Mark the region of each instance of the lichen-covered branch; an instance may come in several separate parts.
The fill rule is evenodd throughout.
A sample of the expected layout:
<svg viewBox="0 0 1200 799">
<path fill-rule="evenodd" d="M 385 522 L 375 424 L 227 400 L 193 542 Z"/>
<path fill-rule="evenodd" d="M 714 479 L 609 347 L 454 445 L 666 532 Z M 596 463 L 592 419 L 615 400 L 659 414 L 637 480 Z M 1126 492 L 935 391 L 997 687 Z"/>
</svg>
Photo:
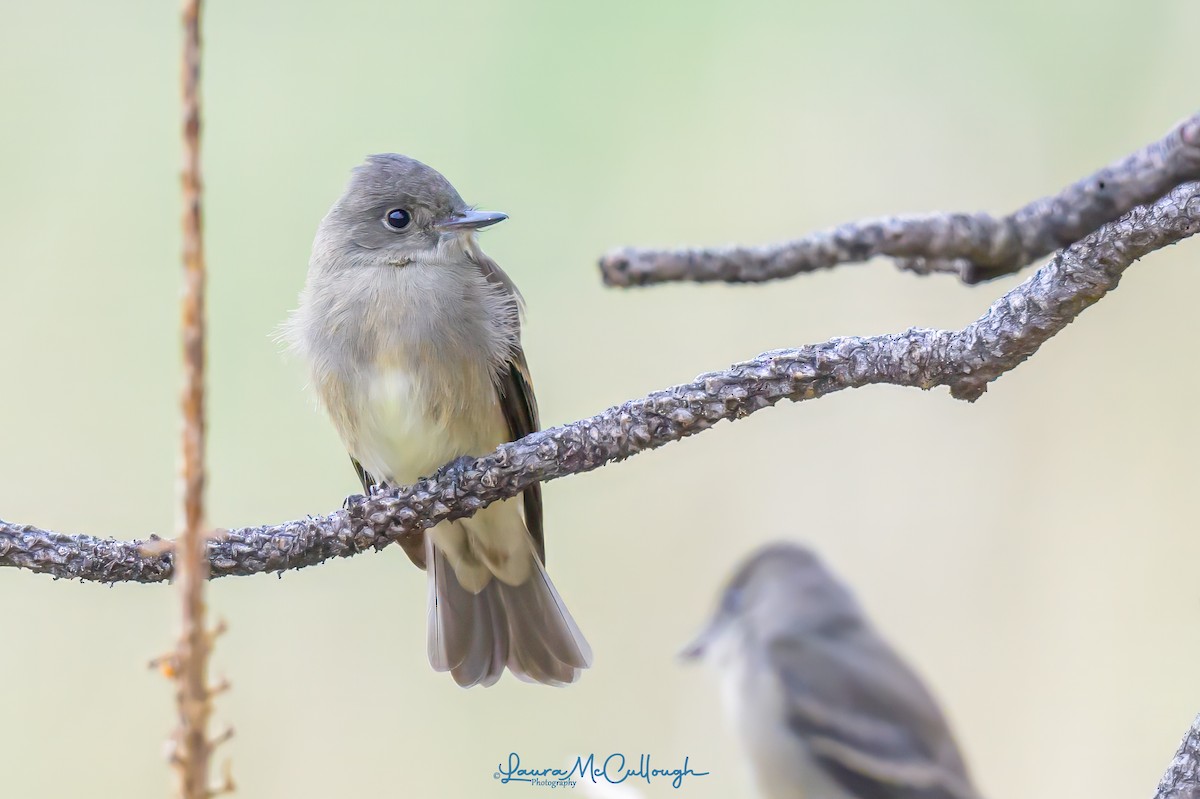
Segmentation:
<svg viewBox="0 0 1200 799">
<path fill-rule="evenodd" d="M 1160 781 L 1153 799 L 1200 799 L 1200 715 L 1198 715 L 1185 735 L 1172 761 Z"/>
<path fill-rule="evenodd" d="M 1152 205 L 1139 207 L 1066 249 L 1028 279 L 995 302 L 984 315 L 960 331 L 917 329 L 890 335 L 839 338 L 817 344 L 768 352 L 751 360 L 611 408 L 596 416 L 526 436 L 478 459 L 448 468 L 411 486 L 368 497 L 352 497 L 346 510 L 275 525 L 221 531 L 207 544 L 212 576 L 245 575 L 299 568 L 377 548 L 446 519 L 464 517 L 497 500 L 515 496 L 531 484 L 588 471 L 706 430 L 722 420 L 736 420 L 783 400 L 806 401 L 845 389 L 882 383 L 926 389 L 946 385 L 955 397 L 974 401 L 992 380 L 1017 366 L 1117 284 L 1123 271 L 1138 258 L 1200 231 L 1200 182 L 1181 185 Z M 117 541 L 54 533 L 0 521 L 0 564 L 63 577 L 104 582 L 157 582 L 171 577 L 172 557 L 153 542 Z"/>
<path fill-rule="evenodd" d="M 610 252 L 599 261 L 605 283 L 616 286 L 633 286 L 675 281 L 761 282 L 870 259 L 877 256 L 892 256 L 900 268 L 920 273 L 951 272 L 972 284 L 1018 271 L 1035 260 L 1073 243 L 1139 205 L 1151 203 L 1184 182 L 1200 180 L 1200 117 L 1200 112 L 1178 124 L 1167 136 L 1051 196 L 1039 199 L 1000 219 L 986 214 L 941 213 L 858 221 L 778 245 L 705 249 L 661 250 L 626 248 Z"/>
</svg>

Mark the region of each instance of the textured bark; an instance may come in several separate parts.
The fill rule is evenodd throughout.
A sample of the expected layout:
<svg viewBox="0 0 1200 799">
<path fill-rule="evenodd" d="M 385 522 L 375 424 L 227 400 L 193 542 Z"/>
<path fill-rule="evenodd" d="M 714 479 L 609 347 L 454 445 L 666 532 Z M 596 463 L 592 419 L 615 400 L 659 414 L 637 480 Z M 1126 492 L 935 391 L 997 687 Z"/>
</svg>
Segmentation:
<svg viewBox="0 0 1200 799">
<path fill-rule="evenodd" d="M 212 577 L 299 568 L 377 548 L 443 520 L 468 516 L 491 502 L 515 496 L 531 484 L 591 470 L 706 430 L 722 420 L 736 420 L 783 400 L 806 401 L 840 390 L 882 383 L 928 389 L 945 385 L 955 397 L 974 401 L 993 379 L 1016 367 L 1087 308 L 1115 288 L 1124 270 L 1138 258 L 1200 231 L 1200 182 L 1182 185 L 1150 206 L 1141 206 L 1061 252 L 1042 269 L 994 303 L 983 316 L 960 331 L 913 328 L 900 334 L 840 338 L 792 349 L 781 349 L 622 404 L 586 419 L 533 434 L 484 456 L 448 467 L 414 485 L 369 497 L 351 497 L 345 509 L 329 515 L 265 526 L 221 531 L 207 544 Z M 172 555 L 155 542 L 123 542 L 60 534 L 0 521 L 0 565 L 82 580 L 156 582 L 171 577 Z"/>
<path fill-rule="evenodd" d="M 620 249 L 603 256 L 600 266 L 605 282 L 618 287 L 676 281 L 762 282 L 883 256 L 893 256 L 900 268 L 920 273 L 951 272 L 972 284 L 1018 271 L 1037 259 L 1074 242 L 1139 205 L 1149 204 L 1184 182 L 1200 180 L 1200 112 L 1178 124 L 1167 136 L 1051 196 L 1039 199 L 1003 218 L 982 214 L 936 214 L 858 221 L 787 243 L 766 246 L 676 250 Z"/>
<path fill-rule="evenodd" d="M 1155 799 L 1200 799 L 1200 716 L 1197 716 L 1185 736 L 1171 763 L 1161 779 L 1155 794 Z"/>
</svg>

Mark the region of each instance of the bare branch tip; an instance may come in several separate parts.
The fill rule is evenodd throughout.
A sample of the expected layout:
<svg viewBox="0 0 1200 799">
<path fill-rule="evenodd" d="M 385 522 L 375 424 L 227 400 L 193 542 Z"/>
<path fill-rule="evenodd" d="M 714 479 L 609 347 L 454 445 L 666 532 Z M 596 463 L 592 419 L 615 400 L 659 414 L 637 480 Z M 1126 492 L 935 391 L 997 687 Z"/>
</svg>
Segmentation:
<svg viewBox="0 0 1200 799">
<path fill-rule="evenodd" d="M 140 554 L 147 558 L 154 558 L 173 553 L 176 548 L 176 544 L 175 540 L 162 538 L 153 533 L 149 538 L 141 542 L 138 548 Z"/>
<path fill-rule="evenodd" d="M 147 667 L 152 670 L 156 670 L 165 678 L 169 680 L 174 680 L 178 678 L 179 674 L 179 658 L 177 652 L 172 652 L 155 657 L 148 662 Z"/>
<path fill-rule="evenodd" d="M 233 726 L 227 726 L 221 733 L 209 740 L 209 746 L 210 752 L 231 740 L 235 735 L 235 730 Z"/>
</svg>

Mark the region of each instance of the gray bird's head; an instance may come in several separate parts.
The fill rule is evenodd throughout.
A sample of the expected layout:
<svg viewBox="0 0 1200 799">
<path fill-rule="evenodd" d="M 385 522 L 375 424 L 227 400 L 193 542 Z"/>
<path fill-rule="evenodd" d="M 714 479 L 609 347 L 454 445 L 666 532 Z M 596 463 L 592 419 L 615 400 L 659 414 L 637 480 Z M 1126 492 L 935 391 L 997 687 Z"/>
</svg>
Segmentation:
<svg viewBox="0 0 1200 799">
<path fill-rule="evenodd" d="M 795 543 L 776 543 L 759 550 L 738 569 L 723 592 L 718 608 L 706 627 L 680 654 L 687 659 L 702 659 L 733 646 L 739 650 L 747 646 L 763 646 L 774 638 L 803 636 L 840 625 L 864 623 L 862 613 L 854 597 L 823 565 L 811 550 Z"/>
<path fill-rule="evenodd" d="M 474 231 L 507 219 L 504 213 L 477 211 L 468 206 L 449 181 L 434 169 L 414 159 L 398 154 L 371 155 L 354 170 L 346 190 L 321 223 L 314 252 L 331 261 L 352 263 L 360 259 L 346 256 L 372 256 L 367 260 L 400 266 L 416 261 L 436 263 L 454 255 L 453 250 L 471 247 Z"/>
</svg>

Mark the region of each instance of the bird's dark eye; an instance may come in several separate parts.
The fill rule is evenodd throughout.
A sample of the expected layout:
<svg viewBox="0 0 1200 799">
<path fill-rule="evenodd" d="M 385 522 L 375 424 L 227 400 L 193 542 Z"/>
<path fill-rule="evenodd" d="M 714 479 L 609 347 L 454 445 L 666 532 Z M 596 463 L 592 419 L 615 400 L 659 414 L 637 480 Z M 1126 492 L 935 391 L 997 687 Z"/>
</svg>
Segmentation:
<svg viewBox="0 0 1200 799">
<path fill-rule="evenodd" d="M 402 230 L 410 224 L 411 220 L 411 216 L 409 212 L 403 209 L 396 208 L 388 211 L 385 215 L 384 222 L 387 227 L 393 230 Z"/>
</svg>

